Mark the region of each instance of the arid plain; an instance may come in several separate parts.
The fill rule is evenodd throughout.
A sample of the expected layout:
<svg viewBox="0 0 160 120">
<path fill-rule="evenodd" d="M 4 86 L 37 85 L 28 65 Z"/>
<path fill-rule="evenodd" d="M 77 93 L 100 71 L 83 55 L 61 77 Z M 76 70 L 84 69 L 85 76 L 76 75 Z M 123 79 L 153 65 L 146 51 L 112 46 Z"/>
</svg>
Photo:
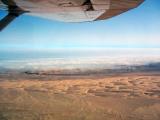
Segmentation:
<svg viewBox="0 0 160 120">
<path fill-rule="evenodd" d="M 160 74 L 156 72 L 140 73 L 130 73 L 115 75 L 95 76 L 80 77 L 74 76 L 70 77 L 69 75 L 66 77 L 55 77 L 55 75 L 49 75 L 31 74 L 25 73 L 21 76 L 17 74 L 1 74 L 0 79 L 0 120 L 160 120 Z"/>
</svg>

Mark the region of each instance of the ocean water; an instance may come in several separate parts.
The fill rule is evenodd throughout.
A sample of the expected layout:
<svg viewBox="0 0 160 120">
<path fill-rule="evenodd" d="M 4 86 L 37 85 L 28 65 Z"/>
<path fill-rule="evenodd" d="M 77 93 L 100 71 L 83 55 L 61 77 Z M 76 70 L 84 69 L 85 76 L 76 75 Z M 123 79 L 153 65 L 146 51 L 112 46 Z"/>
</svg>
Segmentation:
<svg viewBox="0 0 160 120">
<path fill-rule="evenodd" d="M 25 70 L 50 70 L 77 69 L 82 69 L 80 70 L 86 69 L 90 70 L 99 69 L 113 69 L 121 67 L 119 66 L 123 66 L 144 65 L 154 63 L 160 63 L 160 49 L 91 49 L 71 49 L 67 50 L 61 50 L 41 51 L 0 51 L 0 69 Z"/>
</svg>

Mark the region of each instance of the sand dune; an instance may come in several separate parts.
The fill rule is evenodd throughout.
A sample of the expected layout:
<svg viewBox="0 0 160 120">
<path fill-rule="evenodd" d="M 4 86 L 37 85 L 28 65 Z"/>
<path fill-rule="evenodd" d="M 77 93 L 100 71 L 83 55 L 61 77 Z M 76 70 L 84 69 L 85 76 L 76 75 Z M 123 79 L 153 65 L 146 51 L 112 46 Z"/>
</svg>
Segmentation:
<svg viewBox="0 0 160 120">
<path fill-rule="evenodd" d="M 12 80 L 2 77 L 0 83 L 0 120 L 160 120 L 160 76 L 152 74 L 138 74 L 126 74 L 118 77 L 116 76 L 106 76 L 102 78 L 98 78 L 92 79 L 93 78 L 78 79 L 67 79 L 57 80 L 54 78 L 49 80 L 29 79 L 23 79 L 19 80 L 13 79 Z"/>
<path fill-rule="evenodd" d="M 127 97 L 140 97 L 138 96 L 160 98 L 160 77 L 158 76 L 138 76 L 134 75 L 129 77 L 126 75 L 127 76 L 115 77 L 110 77 L 95 79 L 86 79 L 66 80 L 68 79 L 62 80 L 51 80 L 47 81 L 31 80 L 27 80 L 15 81 L 17 80 L 11 81 L 1 81 L 0 88 L 7 89 L 13 89 L 26 91 L 45 92 L 69 94 L 87 95 L 98 96 L 114 96 L 112 95 Z"/>
</svg>

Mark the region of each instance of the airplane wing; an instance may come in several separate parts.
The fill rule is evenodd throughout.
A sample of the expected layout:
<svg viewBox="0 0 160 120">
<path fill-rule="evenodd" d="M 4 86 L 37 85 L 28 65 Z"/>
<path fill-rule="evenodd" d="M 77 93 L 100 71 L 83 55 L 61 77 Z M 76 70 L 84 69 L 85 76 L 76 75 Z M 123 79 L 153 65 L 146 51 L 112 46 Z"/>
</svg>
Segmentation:
<svg viewBox="0 0 160 120">
<path fill-rule="evenodd" d="M 120 14 L 129 10 L 135 8 L 141 4 L 144 0 L 0 0 L 0 9 L 3 10 L 7 10 L 8 14 L 5 18 L 0 21 L 0 28 L 1 30 L 5 27 L 13 20 L 20 15 L 24 14 L 24 13 L 29 15 L 42 17 L 44 18 L 61 21 L 66 22 L 82 22 L 91 21 L 102 20 L 107 19 Z"/>
</svg>

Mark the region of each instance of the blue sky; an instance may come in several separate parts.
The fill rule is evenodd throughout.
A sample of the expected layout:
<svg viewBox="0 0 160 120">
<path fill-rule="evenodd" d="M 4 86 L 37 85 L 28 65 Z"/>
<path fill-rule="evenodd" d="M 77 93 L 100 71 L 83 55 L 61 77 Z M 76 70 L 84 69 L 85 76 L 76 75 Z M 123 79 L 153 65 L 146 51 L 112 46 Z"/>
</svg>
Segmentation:
<svg viewBox="0 0 160 120">
<path fill-rule="evenodd" d="M 107 20 L 101 21 L 82 23 L 66 23 L 49 20 L 44 19 L 25 15 L 21 16 L 17 19 L 4 30 L 0 34 L 0 50 L 47 50 L 60 48 L 64 49 L 75 48 L 81 49 L 86 48 L 141 48 L 160 48 L 160 0 L 146 0 L 142 5 L 137 8 L 115 17 Z M 7 13 L 5 11 L 0 11 L 0 19 Z"/>
</svg>

